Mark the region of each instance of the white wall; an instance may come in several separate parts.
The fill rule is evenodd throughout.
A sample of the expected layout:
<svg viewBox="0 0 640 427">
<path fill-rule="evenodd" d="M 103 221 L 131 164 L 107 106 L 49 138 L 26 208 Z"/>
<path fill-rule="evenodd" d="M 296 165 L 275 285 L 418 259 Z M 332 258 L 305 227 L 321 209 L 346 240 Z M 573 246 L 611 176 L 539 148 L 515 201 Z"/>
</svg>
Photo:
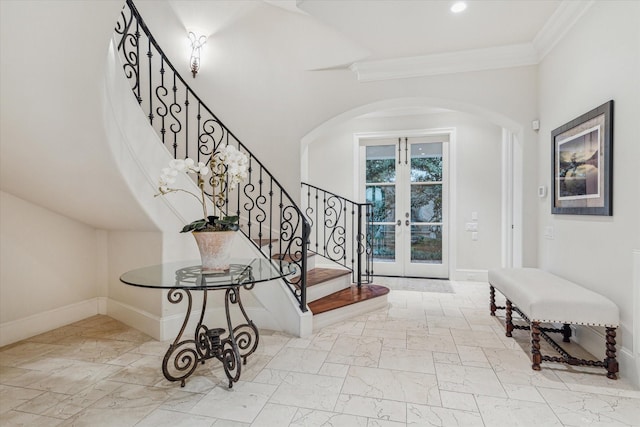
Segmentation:
<svg viewBox="0 0 640 427">
<path fill-rule="evenodd" d="M 355 133 L 429 129 L 456 128 L 455 142 L 450 143 L 451 158 L 456 162 L 450 166 L 455 175 L 456 186 L 450 212 L 456 212 L 455 217 L 450 219 L 451 229 L 455 229 L 456 240 L 451 244 L 454 249 L 455 266 L 456 270 L 484 270 L 500 266 L 501 249 L 500 245 L 501 203 L 501 156 L 502 128 L 488 121 L 466 113 L 441 113 L 437 114 L 352 119 L 321 135 L 308 145 L 308 183 L 330 191 L 356 201 L 363 201 L 356 193 L 357 173 L 354 169 L 356 151 L 354 137 Z M 472 242 L 470 233 L 464 231 L 465 222 L 471 222 L 471 211 L 479 212 L 479 239 Z"/>
<path fill-rule="evenodd" d="M 622 376 L 629 376 L 632 371 L 630 362 L 633 337 L 632 328 L 634 315 L 640 316 L 638 312 L 634 313 L 632 265 L 632 251 L 640 247 L 640 151 L 639 136 L 640 94 L 640 2 L 607 1 L 595 3 L 568 34 L 540 64 L 539 97 L 541 127 L 538 145 L 539 184 L 551 186 L 550 131 L 611 99 L 615 101 L 614 112 L 613 167 L 613 217 L 550 215 L 550 197 L 538 201 L 539 228 L 554 227 L 554 240 L 544 239 L 539 232 L 539 253 L 540 267 L 577 282 L 612 299 L 620 307 L 621 325 L 618 334 L 618 342 L 622 347 Z"/>
<path fill-rule="evenodd" d="M 347 67 L 310 72 L 307 59 L 330 52 L 336 42 L 335 34 L 306 15 L 287 12 L 263 2 L 210 36 L 203 54 L 210 63 L 203 65 L 196 78 L 187 80 L 197 93 L 201 93 L 204 101 L 218 116 L 257 156 L 284 186 L 295 200 L 299 196 L 301 140 L 312 131 L 337 116 L 364 106 L 401 98 L 416 98 L 429 99 L 434 107 L 443 107 L 480 115 L 521 134 L 525 158 L 524 171 L 524 192 L 534 195 L 537 188 L 535 156 L 537 135 L 530 129 L 530 122 L 537 117 L 537 67 L 526 67 L 361 83 Z M 186 67 L 184 45 L 185 29 L 190 22 L 181 22 L 166 5 L 154 1 L 138 0 L 137 5 L 152 32 L 169 57 L 174 59 L 177 67 Z M 529 198 L 525 200 L 524 265 L 536 265 L 537 253 L 535 199 Z M 326 44 L 317 36 L 329 33 Z"/>
<path fill-rule="evenodd" d="M 0 291 L 0 346 L 83 318 L 98 312 L 97 298 L 105 288 L 106 279 L 102 274 L 106 269 L 106 258 L 97 255 L 104 254 L 105 234 L 92 227 L 48 210 L 7 193 L 0 191 Z"/>
</svg>

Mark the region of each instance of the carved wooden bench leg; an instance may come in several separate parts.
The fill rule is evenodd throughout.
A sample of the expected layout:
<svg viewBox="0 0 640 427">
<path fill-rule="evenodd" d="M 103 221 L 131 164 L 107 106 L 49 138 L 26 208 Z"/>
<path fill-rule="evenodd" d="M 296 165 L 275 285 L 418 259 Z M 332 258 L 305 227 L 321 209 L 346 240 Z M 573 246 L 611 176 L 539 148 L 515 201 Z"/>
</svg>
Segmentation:
<svg viewBox="0 0 640 427">
<path fill-rule="evenodd" d="M 620 370 L 616 358 L 616 328 L 608 327 L 606 329 L 606 358 L 604 362 L 607 370 L 607 377 L 611 379 L 617 379 L 616 373 Z"/>
<path fill-rule="evenodd" d="M 506 334 L 504 334 L 508 337 L 512 337 L 512 332 L 514 328 L 514 326 L 512 322 L 512 305 L 511 301 L 507 299 L 506 302 L 506 317 L 505 322 Z"/>
<path fill-rule="evenodd" d="M 494 287 L 490 285 L 490 314 L 491 316 L 495 316 L 497 314 L 495 314 L 497 307 L 495 303 L 495 289 Z"/>
<path fill-rule="evenodd" d="M 540 365 L 542 361 L 542 356 L 540 350 L 540 335 L 539 322 L 533 321 L 530 326 L 531 326 L 531 342 L 532 364 L 532 369 L 538 371 L 541 369 Z"/>
<path fill-rule="evenodd" d="M 569 324 L 564 324 L 563 327 L 563 342 L 570 342 L 570 338 L 572 335 L 571 329 Z"/>
</svg>

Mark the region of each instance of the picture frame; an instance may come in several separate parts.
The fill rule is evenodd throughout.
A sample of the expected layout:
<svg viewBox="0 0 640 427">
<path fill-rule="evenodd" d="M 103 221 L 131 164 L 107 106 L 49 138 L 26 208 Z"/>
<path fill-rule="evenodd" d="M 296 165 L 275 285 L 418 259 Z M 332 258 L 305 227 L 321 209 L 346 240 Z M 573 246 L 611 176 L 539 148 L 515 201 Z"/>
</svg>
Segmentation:
<svg viewBox="0 0 640 427">
<path fill-rule="evenodd" d="M 602 105 L 555 129 L 551 133 L 552 184 L 551 199 L 552 214 L 593 215 L 612 216 L 613 179 L 613 111 L 614 101 L 610 100 Z"/>
</svg>

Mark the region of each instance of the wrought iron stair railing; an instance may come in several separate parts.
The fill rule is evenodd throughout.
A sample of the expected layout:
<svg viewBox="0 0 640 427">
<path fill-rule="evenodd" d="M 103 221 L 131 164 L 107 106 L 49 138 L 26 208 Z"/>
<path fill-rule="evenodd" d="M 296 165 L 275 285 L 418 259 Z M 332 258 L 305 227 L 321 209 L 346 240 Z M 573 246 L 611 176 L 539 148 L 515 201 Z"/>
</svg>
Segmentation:
<svg viewBox="0 0 640 427">
<path fill-rule="evenodd" d="M 284 259 L 296 263 L 301 274 L 294 279 L 288 280 L 289 288 L 297 300 L 302 311 L 307 311 L 306 298 L 307 244 L 310 228 L 302 212 L 279 182 L 251 152 L 222 122 L 204 103 L 185 81 L 163 52 L 140 15 L 132 0 L 126 0 L 115 28 L 115 34 L 125 74 L 130 83 L 135 97 L 165 146 L 176 159 L 190 157 L 197 161 L 206 162 L 221 144 L 233 145 L 249 158 L 249 177 L 235 190 L 224 189 L 225 202 L 220 209 L 224 215 L 236 215 L 240 216 L 241 230 L 254 245 L 262 250 L 262 242 L 268 242 L 265 256 L 275 259 Z M 213 189 L 210 182 L 204 190 L 212 197 Z"/>
<path fill-rule="evenodd" d="M 318 187 L 303 182 L 302 208 L 312 228 L 309 236 L 308 247 L 309 251 L 320 255 L 352 271 L 352 282 L 360 286 L 364 283 L 370 283 L 373 274 L 372 237 L 371 231 L 373 215 L 372 205 L 368 203 L 361 203 L 350 200 Z"/>
</svg>

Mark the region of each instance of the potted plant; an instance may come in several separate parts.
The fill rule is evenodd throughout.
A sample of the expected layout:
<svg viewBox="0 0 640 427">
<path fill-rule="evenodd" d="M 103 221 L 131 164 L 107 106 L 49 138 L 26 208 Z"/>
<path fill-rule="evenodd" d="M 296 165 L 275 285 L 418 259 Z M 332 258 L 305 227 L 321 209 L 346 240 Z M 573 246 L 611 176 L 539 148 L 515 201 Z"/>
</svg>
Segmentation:
<svg viewBox="0 0 640 427">
<path fill-rule="evenodd" d="M 206 163 L 200 162 L 196 163 L 192 158 L 170 160 L 169 166 L 163 169 L 160 177 L 157 196 L 177 192 L 183 192 L 194 196 L 202 205 L 203 217 L 183 226 L 181 233 L 191 232 L 197 242 L 201 256 L 203 273 L 222 272 L 229 269 L 229 261 L 232 244 L 235 233 L 239 228 L 239 216 L 220 216 L 208 214 L 204 185 L 205 179 L 211 173 L 209 180 L 213 193 L 212 197 L 214 205 L 220 212 L 225 203 L 225 189 L 232 190 L 248 176 L 248 157 L 231 145 L 221 144 Z M 176 183 L 176 177 L 181 173 L 196 174 L 197 184 L 200 190 L 200 195 L 185 189 L 170 187 Z"/>
</svg>

